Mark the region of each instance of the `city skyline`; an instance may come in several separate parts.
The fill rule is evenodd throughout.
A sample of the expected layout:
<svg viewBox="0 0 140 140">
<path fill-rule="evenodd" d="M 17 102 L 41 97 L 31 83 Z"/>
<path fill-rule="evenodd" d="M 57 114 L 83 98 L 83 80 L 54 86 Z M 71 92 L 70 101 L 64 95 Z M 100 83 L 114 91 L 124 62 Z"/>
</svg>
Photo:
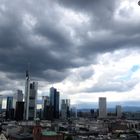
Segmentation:
<svg viewBox="0 0 140 140">
<path fill-rule="evenodd" d="M 25 71 L 27 68 L 27 64 L 30 63 L 30 67 L 29 69 L 32 81 L 38 81 L 38 100 L 40 101 L 43 96 L 49 95 L 49 88 L 53 86 L 60 91 L 60 95 L 61 99 L 70 99 L 72 105 L 77 105 L 81 106 L 84 104 L 92 107 L 97 102 L 99 97 L 107 97 L 108 102 L 117 103 L 128 105 L 133 104 L 132 105 L 140 106 L 140 55 L 140 32 L 139 28 L 140 22 L 140 8 L 138 5 L 138 0 L 122 0 L 115 1 L 109 0 L 105 1 L 101 0 L 96 1 L 90 0 L 85 1 L 77 0 L 76 1 L 72 0 L 70 1 L 66 0 L 56 1 L 45 0 L 33 2 L 34 0 L 21 2 L 14 0 L 14 2 L 4 1 L 0 1 L 0 80 L 0 94 L 7 95 L 14 93 L 18 89 L 24 91 L 25 81 Z"/>
</svg>

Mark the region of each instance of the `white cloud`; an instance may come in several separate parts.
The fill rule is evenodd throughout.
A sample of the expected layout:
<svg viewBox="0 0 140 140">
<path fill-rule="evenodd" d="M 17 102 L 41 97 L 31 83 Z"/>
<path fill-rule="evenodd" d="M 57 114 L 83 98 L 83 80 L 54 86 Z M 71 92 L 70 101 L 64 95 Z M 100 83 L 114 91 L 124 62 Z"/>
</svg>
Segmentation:
<svg viewBox="0 0 140 140">
<path fill-rule="evenodd" d="M 128 50 L 119 50 L 121 51 L 116 51 L 113 53 L 109 53 L 101 55 L 98 57 L 99 63 L 86 67 L 82 67 L 78 69 L 72 70 L 72 73 L 61 83 L 55 84 L 55 86 L 60 88 L 59 89 L 63 92 L 63 95 L 68 97 L 72 99 L 72 104 L 75 104 L 79 102 L 97 102 L 99 97 L 104 96 L 102 97 L 107 97 L 108 102 L 109 101 L 136 101 L 140 100 L 139 89 L 140 85 L 139 87 L 140 81 L 137 75 L 140 77 L 140 72 L 139 68 L 137 71 L 132 72 L 131 70 L 134 65 L 140 65 L 139 59 L 140 60 L 139 52 L 134 51 L 132 50 L 128 52 Z M 81 80 L 82 72 L 83 71 L 87 74 L 90 70 L 94 71 L 94 74 L 90 74 L 92 75 L 86 79 Z M 91 88 L 95 86 L 96 89 L 97 84 L 99 89 L 100 87 L 100 92 L 92 91 L 90 93 L 86 92 L 82 92 L 87 88 Z"/>
</svg>

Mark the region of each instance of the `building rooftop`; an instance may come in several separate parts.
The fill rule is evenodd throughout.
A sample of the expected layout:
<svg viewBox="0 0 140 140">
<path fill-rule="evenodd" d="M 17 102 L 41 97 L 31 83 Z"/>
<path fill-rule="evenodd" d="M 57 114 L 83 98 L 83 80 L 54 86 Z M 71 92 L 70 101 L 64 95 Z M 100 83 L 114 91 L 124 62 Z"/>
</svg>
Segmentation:
<svg viewBox="0 0 140 140">
<path fill-rule="evenodd" d="M 53 131 L 43 130 L 42 133 L 43 136 L 56 136 L 57 134 L 57 133 Z"/>
</svg>

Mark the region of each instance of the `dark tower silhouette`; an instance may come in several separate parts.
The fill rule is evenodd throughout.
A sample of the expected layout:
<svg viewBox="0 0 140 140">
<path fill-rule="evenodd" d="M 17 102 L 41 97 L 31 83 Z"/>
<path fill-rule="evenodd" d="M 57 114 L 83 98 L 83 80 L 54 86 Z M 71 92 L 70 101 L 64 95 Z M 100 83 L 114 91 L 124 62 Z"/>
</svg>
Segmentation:
<svg viewBox="0 0 140 140">
<path fill-rule="evenodd" d="M 59 118 L 59 92 L 57 91 L 58 90 L 52 87 L 50 89 L 50 105 L 53 109 L 53 117 L 57 119 Z"/>
</svg>

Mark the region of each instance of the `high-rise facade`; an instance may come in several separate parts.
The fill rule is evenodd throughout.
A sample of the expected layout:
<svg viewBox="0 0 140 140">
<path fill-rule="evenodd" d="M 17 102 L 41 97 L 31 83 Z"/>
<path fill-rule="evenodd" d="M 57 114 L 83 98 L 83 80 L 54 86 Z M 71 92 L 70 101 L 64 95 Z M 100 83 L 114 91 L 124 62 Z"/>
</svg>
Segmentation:
<svg viewBox="0 0 140 140">
<path fill-rule="evenodd" d="M 121 118 L 122 116 L 122 109 L 121 105 L 117 105 L 116 108 L 116 112 L 117 118 Z"/>
<path fill-rule="evenodd" d="M 50 90 L 50 106 L 53 107 L 53 117 L 55 118 L 59 118 L 59 92 L 57 91 L 58 90 L 53 87 L 51 87 Z"/>
<path fill-rule="evenodd" d="M 23 101 L 23 94 L 22 90 L 17 90 L 17 91 L 14 95 L 14 99 L 16 99 L 16 101 Z"/>
<path fill-rule="evenodd" d="M 29 73 L 30 72 L 26 71 L 26 75 L 25 88 L 25 102 L 24 106 L 25 104 L 24 111 L 24 119 L 27 120 L 28 120 L 29 116 L 29 100 L 30 86 L 30 80 Z"/>
<path fill-rule="evenodd" d="M 68 119 L 66 118 L 70 117 L 70 100 L 68 99 L 63 99 L 61 102 L 61 118 L 64 119 Z"/>
<path fill-rule="evenodd" d="M 43 111 L 45 108 L 45 107 L 50 105 L 50 100 L 49 96 L 43 96 L 42 99 L 43 100 L 42 107 Z"/>
<path fill-rule="evenodd" d="M 70 116 L 70 99 L 66 99 L 67 111 L 67 118 L 71 117 Z"/>
<path fill-rule="evenodd" d="M 36 118 L 36 114 L 37 102 L 36 104 L 37 98 L 37 92 L 38 86 L 37 82 L 32 82 L 34 83 L 30 83 L 30 90 L 29 94 L 30 92 L 29 97 L 29 114 L 28 119 L 31 120 L 35 119 Z"/>
<path fill-rule="evenodd" d="M 9 97 L 7 97 L 7 101 L 6 110 L 6 119 L 14 119 L 14 114 L 13 101 L 13 97 L 11 96 Z"/>
<path fill-rule="evenodd" d="M 30 80 L 29 73 L 30 72 L 26 71 L 26 75 L 25 88 L 25 97 L 24 112 L 24 119 L 27 120 L 34 120 L 32 119 L 36 118 L 36 110 L 37 106 L 36 105 L 37 95 L 37 91 L 38 85 L 37 87 L 37 82 L 34 82 L 30 83 Z"/>
<path fill-rule="evenodd" d="M 13 97 L 11 96 L 12 97 L 7 97 L 7 102 L 6 109 L 8 110 L 13 108 Z"/>
<path fill-rule="evenodd" d="M 106 118 L 107 116 L 107 109 L 106 98 L 104 97 L 100 97 L 99 100 L 99 118 Z"/>
<path fill-rule="evenodd" d="M 66 119 L 67 117 L 67 106 L 65 100 L 63 100 L 65 99 L 61 100 L 61 117 L 62 119 Z"/>
<path fill-rule="evenodd" d="M 22 101 L 18 101 L 16 102 L 15 115 L 15 119 L 16 121 L 20 121 L 23 120 L 24 108 L 24 102 Z"/>
<path fill-rule="evenodd" d="M 15 94 L 13 96 L 13 105 L 14 109 L 16 106 L 16 102 L 23 102 L 23 94 L 22 90 L 17 90 Z"/>
<path fill-rule="evenodd" d="M 2 111 L 2 105 L 3 99 L 0 95 L 0 114 Z"/>
<path fill-rule="evenodd" d="M 44 96 L 42 97 L 43 103 L 42 103 L 43 117 L 44 119 L 48 119 L 48 116 L 51 114 L 47 112 L 50 110 L 48 109 L 50 105 L 50 100 L 49 96 Z"/>
</svg>

